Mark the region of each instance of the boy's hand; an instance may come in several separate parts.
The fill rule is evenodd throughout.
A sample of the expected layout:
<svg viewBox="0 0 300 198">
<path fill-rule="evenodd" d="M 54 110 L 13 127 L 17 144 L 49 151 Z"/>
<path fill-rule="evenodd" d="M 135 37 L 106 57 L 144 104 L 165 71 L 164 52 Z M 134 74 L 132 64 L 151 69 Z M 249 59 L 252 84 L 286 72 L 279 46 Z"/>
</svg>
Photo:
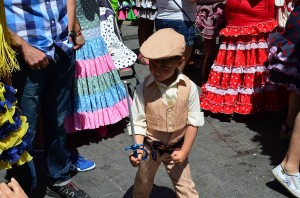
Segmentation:
<svg viewBox="0 0 300 198">
<path fill-rule="evenodd" d="M 179 164 L 184 162 L 188 155 L 188 153 L 186 153 L 186 152 L 182 150 L 177 150 L 179 151 L 174 151 L 171 155 L 172 160 L 176 163 L 180 163 Z"/>
<path fill-rule="evenodd" d="M 134 167 L 138 167 L 140 164 L 141 163 L 144 152 L 139 150 L 136 152 L 138 153 L 138 157 L 136 159 L 133 155 L 133 153 L 131 153 L 129 157 L 131 165 Z"/>
</svg>

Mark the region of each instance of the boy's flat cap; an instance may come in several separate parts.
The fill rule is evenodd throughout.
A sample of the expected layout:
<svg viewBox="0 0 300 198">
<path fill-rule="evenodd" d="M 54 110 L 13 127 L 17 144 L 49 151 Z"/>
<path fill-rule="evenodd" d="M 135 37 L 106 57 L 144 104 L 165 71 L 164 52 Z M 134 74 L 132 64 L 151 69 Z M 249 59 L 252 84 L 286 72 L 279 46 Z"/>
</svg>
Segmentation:
<svg viewBox="0 0 300 198">
<path fill-rule="evenodd" d="M 178 33 L 174 30 L 170 28 L 165 28 L 157 31 L 152 35 L 144 42 L 140 48 L 140 51 L 143 56 L 149 59 L 163 59 L 176 56 L 182 56 L 184 52 L 185 48 L 185 41 L 184 36 Z"/>
</svg>

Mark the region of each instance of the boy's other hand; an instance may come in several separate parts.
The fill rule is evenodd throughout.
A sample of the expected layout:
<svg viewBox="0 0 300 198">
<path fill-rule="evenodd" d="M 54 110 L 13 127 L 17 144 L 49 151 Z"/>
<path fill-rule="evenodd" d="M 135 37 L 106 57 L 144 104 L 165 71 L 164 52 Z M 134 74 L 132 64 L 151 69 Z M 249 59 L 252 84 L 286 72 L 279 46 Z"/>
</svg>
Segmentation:
<svg viewBox="0 0 300 198">
<path fill-rule="evenodd" d="M 179 164 L 184 162 L 188 155 L 188 153 L 186 153 L 186 152 L 182 150 L 177 150 L 179 151 L 174 151 L 171 155 L 172 160 L 176 163 L 180 163 Z"/>
</svg>

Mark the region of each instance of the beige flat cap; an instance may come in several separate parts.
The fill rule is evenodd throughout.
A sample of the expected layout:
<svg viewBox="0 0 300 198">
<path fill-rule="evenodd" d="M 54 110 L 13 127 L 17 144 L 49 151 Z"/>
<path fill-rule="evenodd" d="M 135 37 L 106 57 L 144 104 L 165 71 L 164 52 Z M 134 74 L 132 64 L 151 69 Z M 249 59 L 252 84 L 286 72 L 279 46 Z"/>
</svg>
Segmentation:
<svg viewBox="0 0 300 198">
<path fill-rule="evenodd" d="M 165 28 L 157 31 L 152 35 L 144 42 L 140 48 L 140 53 L 145 57 L 149 59 L 162 59 L 177 56 L 182 56 L 184 52 L 185 48 L 185 41 L 184 36 L 178 33 L 174 30 L 170 28 Z"/>
</svg>

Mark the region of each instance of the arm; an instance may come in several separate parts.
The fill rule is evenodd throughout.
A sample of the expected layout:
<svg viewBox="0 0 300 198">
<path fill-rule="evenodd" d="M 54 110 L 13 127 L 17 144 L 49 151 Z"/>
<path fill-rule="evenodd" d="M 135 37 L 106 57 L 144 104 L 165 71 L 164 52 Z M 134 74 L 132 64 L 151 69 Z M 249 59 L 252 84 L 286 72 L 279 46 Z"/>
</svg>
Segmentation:
<svg viewBox="0 0 300 198">
<path fill-rule="evenodd" d="M 82 36 L 81 32 L 81 28 L 78 20 L 76 16 L 76 0 L 67 0 L 67 6 L 68 24 L 69 37 L 70 41 L 74 44 L 74 49 L 76 50 L 81 48 L 85 43 L 84 37 Z"/>
<path fill-rule="evenodd" d="M 173 161 L 176 163 L 180 163 L 184 162 L 187 157 L 189 154 L 191 150 L 193 144 L 196 138 L 197 134 L 197 132 L 198 128 L 191 125 L 188 125 L 186 131 L 184 139 L 184 142 L 182 147 L 181 150 L 177 151 L 174 151 L 171 156 Z"/>
<path fill-rule="evenodd" d="M 46 68 L 49 64 L 48 58 L 47 57 L 45 53 L 38 49 L 33 47 L 24 40 L 19 36 L 15 33 L 10 30 L 9 30 L 11 37 L 13 41 L 12 44 L 12 48 L 18 51 L 28 66 L 32 70 L 38 70 L 42 68 Z"/>
<path fill-rule="evenodd" d="M 137 144 L 142 144 L 144 143 L 144 139 L 146 135 L 147 128 L 146 121 L 146 117 L 144 108 L 143 87 L 143 83 L 139 84 L 141 85 L 138 85 L 136 90 L 134 96 L 133 102 L 131 107 L 132 113 L 132 119 L 134 124 L 135 138 Z M 138 158 L 135 158 L 131 153 L 129 157 L 131 164 L 135 167 L 140 165 L 143 154 L 143 151 L 141 150 L 137 150 L 138 154 Z M 130 135 L 131 135 L 131 128 L 130 123 L 127 127 L 127 129 Z"/>
<path fill-rule="evenodd" d="M 76 25 L 76 0 L 67 0 L 67 8 L 68 24 L 68 30 L 69 32 L 77 30 L 75 29 Z"/>
</svg>

